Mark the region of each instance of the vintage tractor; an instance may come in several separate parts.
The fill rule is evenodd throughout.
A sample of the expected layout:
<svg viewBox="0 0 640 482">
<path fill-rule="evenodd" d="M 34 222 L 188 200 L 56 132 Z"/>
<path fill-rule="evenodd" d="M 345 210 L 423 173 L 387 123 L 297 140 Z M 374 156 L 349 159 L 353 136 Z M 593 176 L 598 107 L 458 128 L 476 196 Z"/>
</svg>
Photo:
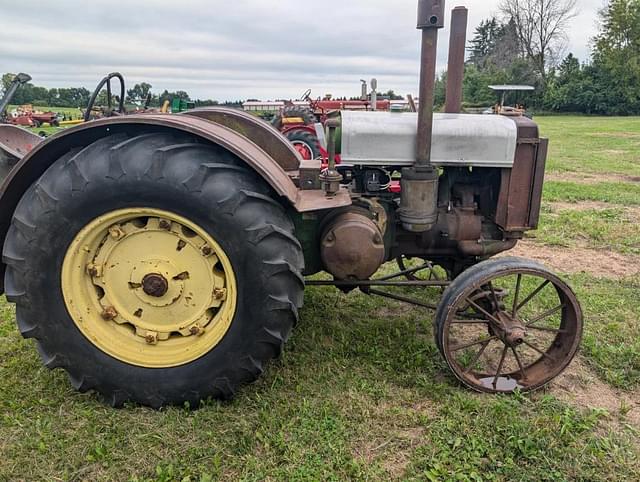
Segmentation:
<svg viewBox="0 0 640 482">
<path fill-rule="evenodd" d="M 346 112 L 328 122 L 329 166 L 323 170 L 319 161 L 304 161 L 276 129 L 243 112 L 220 108 L 194 110 L 180 115 L 153 114 L 110 117 L 85 123 L 57 134 L 34 146 L 11 125 L 0 129 L 8 173 L 1 189 L 0 236 L 3 243 L 4 292 L 17 307 L 17 322 L 23 336 L 34 339 L 46 367 L 66 369 L 74 387 L 81 391 L 95 390 L 116 407 L 130 400 L 154 407 L 233 396 L 237 389 L 261 376 L 266 362 L 279 354 L 299 316 L 305 286 L 329 286 L 383 296 L 435 311 L 435 343 L 456 377 L 467 387 L 492 394 L 539 389 L 560 374 L 574 358 L 581 340 L 583 319 L 577 298 L 565 282 L 537 263 L 517 258 L 488 258 L 510 249 L 538 223 L 547 145 L 534 122 L 524 117 L 441 114 L 434 119 L 432 105 L 438 31 L 444 23 L 444 0 L 419 0 L 419 24 L 423 39 L 419 113 Z M 448 110 L 454 111 L 461 93 L 462 61 L 449 66 Z M 406 260 L 405 270 L 375 276 L 385 261 Z M 439 306 L 432 306 L 417 290 L 444 291 Z M 341 129 L 342 166 L 335 169 L 337 130 Z M 454 9 L 454 25 L 465 25 L 466 9 Z M 448 276 L 429 277 L 433 265 Z M 400 178 L 400 189 L 390 189 L 393 178 Z M 331 276 L 304 278 L 324 271 Z"/>
</svg>

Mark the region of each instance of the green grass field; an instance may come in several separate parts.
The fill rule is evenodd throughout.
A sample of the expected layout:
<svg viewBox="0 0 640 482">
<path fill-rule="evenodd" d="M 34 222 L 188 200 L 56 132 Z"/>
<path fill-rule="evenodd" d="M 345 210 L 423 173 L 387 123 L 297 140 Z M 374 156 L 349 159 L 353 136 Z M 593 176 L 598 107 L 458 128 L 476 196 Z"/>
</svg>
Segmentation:
<svg viewBox="0 0 640 482">
<path fill-rule="evenodd" d="M 3 302 L 0 306 L 0 480 L 125 480 L 137 481 L 286 480 L 420 480 L 499 481 L 583 480 L 587 481 L 640 480 L 640 397 L 640 273 L 626 277 L 589 271 L 590 259 L 583 259 L 584 272 L 577 272 L 559 262 L 556 267 L 577 290 L 585 311 L 586 329 L 582 352 L 570 371 L 544 391 L 525 396 L 479 396 L 459 386 L 440 357 L 431 335 L 432 313 L 356 293 L 344 295 L 330 289 L 309 288 L 299 324 L 282 358 L 272 364 L 261 381 L 243 390 L 235 401 L 224 403 L 211 402 L 196 410 L 173 408 L 157 412 L 133 405 L 117 411 L 102 404 L 93 394 L 76 394 L 63 372 L 43 369 L 32 341 L 23 341 L 15 328 L 13 307 Z M 526 242 L 532 248 L 562 252 L 580 249 L 593 260 L 614 256 L 629 266 L 640 266 L 640 185 L 635 177 L 640 175 L 640 118 L 539 117 L 543 133 L 552 139 L 541 229 Z"/>
</svg>

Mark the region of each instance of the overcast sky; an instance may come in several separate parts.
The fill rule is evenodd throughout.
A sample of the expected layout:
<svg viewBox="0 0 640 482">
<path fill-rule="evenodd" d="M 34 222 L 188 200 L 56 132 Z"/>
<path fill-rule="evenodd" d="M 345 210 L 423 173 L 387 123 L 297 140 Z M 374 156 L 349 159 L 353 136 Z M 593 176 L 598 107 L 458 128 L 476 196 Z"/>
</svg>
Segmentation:
<svg viewBox="0 0 640 482">
<path fill-rule="evenodd" d="M 104 74 L 117 70 L 124 74 L 129 84 L 145 81 L 153 85 L 155 92 L 165 90 L 186 90 L 192 97 L 225 100 L 253 97 L 264 99 L 297 97 L 309 87 L 317 96 L 330 92 L 337 96 L 359 95 L 359 79 L 378 77 L 380 90 L 392 89 L 401 94 L 416 93 L 418 74 L 418 33 L 415 29 L 417 0 L 331 0 L 313 1 L 285 0 L 56 0 L 0 0 L 0 73 L 24 71 L 32 75 L 35 84 L 50 87 L 85 86 L 91 90 Z M 597 30 L 596 12 L 606 0 L 578 0 L 579 15 L 571 22 L 569 50 L 582 59 L 589 58 L 589 40 Z M 498 0 L 448 0 L 447 10 L 462 4 L 470 9 L 469 31 L 473 30 L 481 20 L 497 13 Z M 445 67 L 449 34 L 446 30 L 441 32 L 440 69 Z"/>
</svg>

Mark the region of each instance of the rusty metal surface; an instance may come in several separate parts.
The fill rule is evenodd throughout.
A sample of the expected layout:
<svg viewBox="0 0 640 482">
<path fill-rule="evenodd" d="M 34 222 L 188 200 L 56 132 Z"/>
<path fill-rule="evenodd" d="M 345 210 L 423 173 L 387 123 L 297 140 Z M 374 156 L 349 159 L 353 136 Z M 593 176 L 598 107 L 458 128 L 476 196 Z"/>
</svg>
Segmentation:
<svg viewBox="0 0 640 482">
<path fill-rule="evenodd" d="M 468 10 L 464 7 L 456 7 L 452 12 L 449 52 L 447 75 L 446 99 L 445 110 L 446 113 L 460 113 L 462 108 L 463 87 L 466 47 L 466 40 L 468 16 Z"/>
<path fill-rule="evenodd" d="M 437 345 L 449 366 L 460 381 L 473 390 L 486 393 L 508 393 L 519 390 L 524 392 L 539 389 L 562 373 L 575 357 L 582 337 L 583 317 L 579 302 L 569 286 L 539 264 L 518 258 L 507 258 L 487 261 L 462 274 L 449 289 L 448 303 L 443 305 L 436 316 Z"/>
<path fill-rule="evenodd" d="M 323 233 L 321 244 L 321 257 L 326 270 L 339 280 L 366 280 L 376 273 L 385 260 L 385 248 L 382 234 L 375 222 L 363 214 L 351 210 L 335 217 Z"/>
<path fill-rule="evenodd" d="M 539 148 L 540 142 L 538 127 L 533 121 L 525 117 L 512 117 L 511 120 L 516 123 L 518 130 L 518 143 L 513 168 L 503 170 L 501 186 L 496 211 L 496 223 L 507 232 L 521 232 L 537 228 L 537 218 L 536 211 L 539 212 L 542 193 L 543 171 L 546 157 L 539 162 Z"/>
<path fill-rule="evenodd" d="M 541 138 L 538 147 L 537 156 L 531 195 L 531 201 L 528 224 L 533 229 L 537 229 L 539 221 L 540 215 L 544 181 L 545 177 L 546 163 L 548 152 L 549 140 L 545 138 Z"/>
<path fill-rule="evenodd" d="M 445 0 L 419 0 L 418 9 L 418 29 L 435 28 L 444 28 L 445 6 Z"/>
<path fill-rule="evenodd" d="M 418 10 L 418 29 L 422 30 L 420 74 L 418 116 L 418 131 L 416 167 L 429 166 L 431 159 L 431 153 L 433 118 L 433 109 L 435 82 L 437 60 L 438 30 L 444 27 L 444 18 L 445 0 L 420 0 Z"/>
<path fill-rule="evenodd" d="M 17 159 L 21 159 L 32 150 L 37 145 L 43 141 L 41 137 L 17 126 L 5 124 L 0 124 L 0 150 Z"/>
<path fill-rule="evenodd" d="M 235 154 L 261 175 L 273 188 L 278 194 L 288 199 L 292 204 L 296 203 L 297 189 L 285 171 L 264 151 L 250 140 L 228 128 L 196 117 L 171 115 L 143 114 L 97 120 L 76 126 L 50 137 L 36 146 L 30 153 L 23 158 L 3 185 L 0 194 L 0 201 L 5 207 L 10 205 L 5 203 L 17 190 L 20 194 L 44 172 L 51 162 L 59 157 L 72 147 L 87 145 L 104 136 L 122 132 L 134 132 L 152 128 L 173 129 L 193 134 L 217 144 Z"/>
<path fill-rule="evenodd" d="M 249 139 L 263 150 L 271 157 L 286 171 L 297 171 L 302 160 L 296 149 L 291 144 L 279 131 L 269 124 L 241 110 L 219 107 L 193 109 L 179 115 L 198 117 L 224 126 Z"/>
<path fill-rule="evenodd" d="M 420 80 L 418 114 L 418 129 L 416 167 L 430 165 L 431 157 L 432 134 L 433 126 L 433 109 L 437 54 L 438 30 L 430 28 L 423 30 L 422 35 L 421 72 Z"/>
<path fill-rule="evenodd" d="M 343 188 L 333 197 L 327 197 L 325 192 L 322 190 L 307 190 L 299 191 L 295 205 L 296 210 L 301 213 L 309 212 L 332 209 L 342 207 L 350 206 L 352 203 L 351 197 L 347 189 Z"/>
</svg>

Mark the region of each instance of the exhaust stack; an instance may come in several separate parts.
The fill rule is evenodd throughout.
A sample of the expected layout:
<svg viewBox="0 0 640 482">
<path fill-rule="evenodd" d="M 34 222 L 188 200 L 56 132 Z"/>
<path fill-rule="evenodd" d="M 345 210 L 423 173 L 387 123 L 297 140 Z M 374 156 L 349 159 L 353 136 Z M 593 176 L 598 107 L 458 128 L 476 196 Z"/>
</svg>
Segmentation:
<svg viewBox="0 0 640 482">
<path fill-rule="evenodd" d="M 32 80 L 31 76 L 27 74 L 23 73 L 18 73 L 15 77 L 6 92 L 2 99 L 0 99 L 0 117 L 6 108 L 10 103 L 18 88 L 22 85 Z"/>
<path fill-rule="evenodd" d="M 431 230 L 437 221 L 438 172 L 431 162 L 431 154 L 433 123 L 433 109 L 437 54 L 438 30 L 444 27 L 445 0 L 419 0 L 418 11 L 418 29 L 422 30 L 422 43 L 418 117 L 416 162 L 414 167 L 403 169 L 401 183 L 402 187 L 401 204 L 398 214 L 405 230 L 412 232 L 419 233 Z"/>
<path fill-rule="evenodd" d="M 466 40 L 468 16 L 468 11 L 466 7 L 460 6 L 454 8 L 452 12 L 449 53 L 447 79 L 445 113 L 458 113 L 462 111 L 464 67 L 466 47 Z"/>
</svg>

